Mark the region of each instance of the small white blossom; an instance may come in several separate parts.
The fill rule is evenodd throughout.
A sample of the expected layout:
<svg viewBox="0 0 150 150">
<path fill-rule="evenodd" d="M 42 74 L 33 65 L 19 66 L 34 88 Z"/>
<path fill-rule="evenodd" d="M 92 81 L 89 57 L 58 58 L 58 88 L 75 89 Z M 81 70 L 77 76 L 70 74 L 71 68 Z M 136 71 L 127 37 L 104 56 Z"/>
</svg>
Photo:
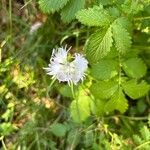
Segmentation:
<svg viewBox="0 0 150 150">
<path fill-rule="evenodd" d="M 85 78 L 85 71 L 87 70 L 88 66 L 88 61 L 81 55 L 76 53 L 73 61 L 71 62 L 68 61 L 68 53 L 70 49 L 70 47 L 67 51 L 66 48 L 67 47 L 63 48 L 53 49 L 52 55 L 50 61 L 50 63 L 47 68 L 43 68 L 47 71 L 47 74 L 52 75 L 52 78 L 56 78 L 57 79 L 61 82 L 68 82 L 69 85 L 71 81 L 72 82 L 75 84 L 76 84 L 81 80 L 83 81 L 84 76 Z"/>
</svg>

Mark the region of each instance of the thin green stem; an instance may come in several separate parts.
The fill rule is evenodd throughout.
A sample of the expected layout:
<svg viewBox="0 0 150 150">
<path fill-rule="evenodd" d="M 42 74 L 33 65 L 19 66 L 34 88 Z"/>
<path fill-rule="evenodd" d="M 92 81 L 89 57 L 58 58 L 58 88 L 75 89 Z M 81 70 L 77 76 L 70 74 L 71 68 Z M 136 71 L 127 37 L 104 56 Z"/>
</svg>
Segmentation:
<svg viewBox="0 0 150 150">
<path fill-rule="evenodd" d="M 70 88 L 71 86 L 71 90 L 73 97 L 73 99 L 76 100 L 76 104 L 77 112 L 79 118 L 79 122 L 81 122 L 80 112 L 79 107 L 78 98 L 76 98 L 76 95 L 75 95 L 73 82 L 71 80 Z"/>
<path fill-rule="evenodd" d="M 147 17 L 142 17 L 134 18 L 134 20 L 143 20 L 150 19 L 150 16 L 145 16 Z"/>
<path fill-rule="evenodd" d="M 1 137 L 3 138 L 1 139 L 4 150 L 8 150 L 3 139 L 5 137 Z"/>
<path fill-rule="evenodd" d="M 56 80 L 56 78 L 54 78 L 50 84 L 47 89 L 47 94 L 46 92 L 47 97 L 49 97 L 49 93 L 51 89 L 52 86 Z"/>
<path fill-rule="evenodd" d="M 74 99 L 75 99 L 74 87 L 73 82 L 71 82 L 70 87 L 71 87 L 71 91 Z"/>
<path fill-rule="evenodd" d="M 148 144 L 150 144 L 150 141 L 146 141 L 148 142 L 145 142 L 142 144 L 136 147 L 135 150 L 139 149 L 144 146 Z"/>
</svg>

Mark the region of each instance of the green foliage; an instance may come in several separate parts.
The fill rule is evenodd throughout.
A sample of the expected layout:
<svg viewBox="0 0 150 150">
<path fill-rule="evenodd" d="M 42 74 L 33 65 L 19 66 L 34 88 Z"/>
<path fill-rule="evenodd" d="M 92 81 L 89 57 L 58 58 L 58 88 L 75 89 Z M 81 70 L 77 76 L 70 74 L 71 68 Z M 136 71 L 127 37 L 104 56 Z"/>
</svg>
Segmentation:
<svg viewBox="0 0 150 150">
<path fill-rule="evenodd" d="M 93 65 L 92 66 L 91 70 L 91 74 L 95 79 L 102 80 L 107 80 L 112 78 L 118 74 L 118 62 L 112 59 L 104 59 L 100 61 L 100 62 Z"/>
<path fill-rule="evenodd" d="M 0 2 L 1 11 L 0 26 L 0 109 L 0 140 L 1 142 L 0 149 L 44 150 L 70 150 L 74 149 L 101 150 L 150 150 L 150 122 L 149 111 L 150 103 L 149 92 L 150 84 L 149 69 L 150 65 L 149 36 L 150 31 L 149 26 L 150 7 L 149 0 L 142 1 L 140 0 L 78 0 L 54 0 L 22 1 L 11 1 L 11 3 L 5 0 Z M 50 55 L 54 47 L 64 47 L 66 44 L 73 47 L 68 53 L 82 53 L 88 60 L 88 69 L 82 81 L 72 87 L 66 83 L 57 82 L 51 85 L 51 77 L 45 74 L 43 68 L 49 63 Z M 40 22 L 41 26 L 31 34 L 30 30 L 36 26 Z M 17 10 L 21 9 L 18 14 Z"/>
<path fill-rule="evenodd" d="M 135 1 L 125 0 L 124 4 L 122 6 L 122 10 L 129 15 L 136 14 L 140 11 L 144 10 L 143 9 L 143 3 L 139 1 Z"/>
<path fill-rule="evenodd" d="M 74 127 L 73 129 L 68 132 L 67 140 L 66 141 L 69 148 L 70 150 L 70 148 L 74 148 L 80 143 L 81 137 L 81 136 L 78 129 Z"/>
<path fill-rule="evenodd" d="M 0 136 L 4 136 L 9 135 L 15 130 L 15 127 L 13 126 L 14 125 L 9 122 L 8 123 L 4 122 L 5 123 L 1 123 L 0 126 Z"/>
<path fill-rule="evenodd" d="M 78 12 L 77 17 L 78 20 L 82 23 L 89 26 L 102 26 L 103 28 L 98 29 L 100 30 L 95 31 L 95 33 L 91 35 L 86 44 L 86 47 L 85 47 L 87 58 L 88 58 L 90 63 L 98 62 L 101 58 L 108 54 L 108 53 L 111 49 L 113 40 L 114 39 L 116 47 L 120 54 L 121 53 L 125 53 L 131 46 L 131 38 L 127 30 L 130 23 L 123 17 L 117 17 L 119 18 L 115 19 L 116 16 L 111 16 L 109 15 L 109 11 L 104 9 L 102 6 L 100 7 L 95 6 L 95 7 L 87 9 L 84 9 Z"/>
<path fill-rule="evenodd" d="M 68 85 L 64 85 L 62 86 L 58 88 L 60 89 L 58 89 L 61 95 L 65 96 L 63 97 L 68 97 L 72 98 L 73 96 L 71 90 L 71 89 Z"/>
<path fill-rule="evenodd" d="M 76 13 L 83 8 L 84 8 L 85 2 L 85 0 L 54 0 L 56 1 L 50 0 L 39 0 L 39 6 L 41 10 L 45 13 L 53 13 L 57 11 L 61 10 L 61 18 L 63 21 L 68 23 L 69 22 L 76 18 L 75 17 Z"/>
<path fill-rule="evenodd" d="M 93 100 L 93 102 L 91 104 L 91 111 L 94 115 L 99 116 L 103 116 L 105 114 L 105 110 L 104 107 L 105 109 L 106 100 L 98 99 L 97 99 Z"/>
<path fill-rule="evenodd" d="M 120 20 L 117 21 L 117 20 L 113 23 L 112 28 L 113 36 L 117 50 L 122 53 L 124 53 L 129 50 L 129 49 L 131 45 L 131 38 L 129 34 L 125 28 L 123 27 L 121 22 L 119 22 Z"/>
<path fill-rule="evenodd" d="M 123 88 L 126 94 L 133 99 L 137 99 L 142 97 L 146 95 L 148 93 L 149 89 L 149 85 L 144 81 L 143 81 L 139 83 L 138 84 L 136 79 L 133 79 L 128 81 L 125 83 L 123 83 Z"/>
<path fill-rule="evenodd" d="M 92 145 L 94 141 L 94 133 L 91 131 L 89 131 L 85 133 L 85 137 L 84 138 L 85 140 L 84 141 L 85 147 L 88 147 Z"/>
<path fill-rule="evenodd" d="M 44 13 L 48 13 L 52 12 L 52 13 L 56 11 L 57 11 L 65 6 L 69 0 L 39 0 L 39 4 L 40 8 Z"/>
<path fill-rule="evenodd" d="M 96 83 L 93 83 L 91 87 L 90 88 L 91 93 L 93 94 L 95 98 L 100 99 L 108 99 L 116 92 L 118 88 L 118 84 L 114 81 L 100 81 Z"/>
<path fill-rule="evenodd" d="M 118 91 L 111 97 L 110 101 L 109 99 L 105 106 L 105 111 L 107 112 L 108 111 L 109 112 L 114 110 L 118 110 L 122 113 L 123 113 L 127 110 L 128 106 L 128 102 L 126 98 L 125 97 L 125 96 L 122 91 Z"/>
<path fill-rule="evenodd" d="M 127 60 L 123 63 L 123 69 L 128 76 L 133 78 L 137 78 L 138 79 L 144 76 L 145 76 L 146 72 L 146 68 L 147 70 L 146 66 L 142 60 L 143 59 L 137 58 L 131 58 Z"/>
<path fill-rule="evenodd" d="M 100 59 L 106 55 L 107 55 L 108 52 L 110 52 L 110 49 L 112 45 L 112 33 L 111 28 L 107 28 L 109 29 L 101 29 L 96 32 L 90 37 L 88 42 L 87 43 L 85 48 L 86 50 L 86 54 L 88 59 L 90 63 L 94 63 L 100 61 Z"/>
<path fill-rule="evenodd" d="M 62 137 L 65 136 L 67 130 L 65 125 L 58 123 L 51 125 L 51 131 L 54 135 L 58 137 Z"/>
<path fill-rule="evenodd" d="M 67 4 L 62 10 L 61 13 L 61 17 L 64 22 L 68 22 L 72 21 L 75 17 L 75 14 L 80 10 L 83 8 L 84 8 L 85 2 L 85 0 L 70 0 Z"/>
<path fill-rule="evenodd" d="M 138 135 L 133 135 L 133 139 L 135 144 L 136 144 L 136 149 L 142 150 L 146 150 L 150 149 L 150 130 L 147 126 L 143 126 L 140 130 L 140 134 Z"/>
<path fill-rule="evenodd" d="M 107 26 L 109 24 L 110 20 L 109 21 L 110 17 L 107 13 L 103 8 L 102 6 L 100 7 L 95 6 L 95 7 L 82 10 L 77 13 L 76 17 L 82 24 L 90 26 Z"/>
<path fill-rule="evenodd" d="M 85 95 L 84 91 L 80 91 L 80 92 L 77 99 L 72 101 L 71 105 L 70 106 L 70 110 L 71 116 L 75 122 L 80 123 L 83 121 L 85 121 L 90 115 L 90 105 L 91 101 L 90 97 Z"/>
</svg>

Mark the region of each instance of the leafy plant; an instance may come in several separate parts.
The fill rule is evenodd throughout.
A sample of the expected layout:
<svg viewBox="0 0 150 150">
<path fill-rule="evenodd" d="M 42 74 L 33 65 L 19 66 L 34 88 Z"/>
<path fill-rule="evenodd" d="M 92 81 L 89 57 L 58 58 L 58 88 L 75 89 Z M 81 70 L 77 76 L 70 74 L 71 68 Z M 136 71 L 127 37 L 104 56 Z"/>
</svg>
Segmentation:
<svg viewBox="0 0 150 150">
<path fill-rule="evenodd" d="M 0 149 L 6 149 L 52 150 L 61 149 L 59 150 L 85 149 L 97 150 L 101 149 L 108 150 L 130 150 L 134 149 L 149 150 L 150 148 L 149 110 L 150 102 L 149 94 L 150 84 L 149 70 L 150 64 L 150 49 L 149 45 L 150 25 L 150 9 L 149 0 L 82 0 L 54 0 L 10 1 L 2 0 L 0 3 L 0 29 L 1 33 L 0 40 L 0 109 L 0 138 L 1 144 Z M 62 54 L 58 55 L 56 61 L 53 61 L 57 54 L 58 47 L 66 50 L 71 46 L 72 47 L 67 53 L 66 59 L 60 62 Z M 49 74 L 53 74 L 53 77 L 46 75 L 44 69 L 47 65 L 51 69 L 46 69 Z"/>
</svg>

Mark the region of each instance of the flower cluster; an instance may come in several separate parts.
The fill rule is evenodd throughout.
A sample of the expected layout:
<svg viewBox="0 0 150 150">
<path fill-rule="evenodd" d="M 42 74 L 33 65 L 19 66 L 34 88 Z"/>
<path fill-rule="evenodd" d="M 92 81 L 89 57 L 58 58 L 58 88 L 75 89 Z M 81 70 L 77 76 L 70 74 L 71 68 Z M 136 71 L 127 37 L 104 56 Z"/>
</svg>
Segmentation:
<svg viewBox="0 0 150 150">
<path fill-rule="evenodd" d="M 83 81 L 84 76 L 85 78 L 85 72 L 87 69 L 88 65 L 88 61 L 82 55 L 75 53 L 74 57 L 74 60 L 70 62 L 68 60 L 68 53 L 70 49 L 70 47 L 67 51 L 65 46 L 65 48 L 61 47 L 63 48 L 53 49 L 52 55 L 50 61 L 50 63 L 47 68 L 43 68 L 47 71 L 47 74 L 54 76 L 51 78 L 55 78 L 59 80 L 59 82 L 68 82 L 69 85 L 72 81 L 75 85 L 81 80 Z"/>
</svg>

